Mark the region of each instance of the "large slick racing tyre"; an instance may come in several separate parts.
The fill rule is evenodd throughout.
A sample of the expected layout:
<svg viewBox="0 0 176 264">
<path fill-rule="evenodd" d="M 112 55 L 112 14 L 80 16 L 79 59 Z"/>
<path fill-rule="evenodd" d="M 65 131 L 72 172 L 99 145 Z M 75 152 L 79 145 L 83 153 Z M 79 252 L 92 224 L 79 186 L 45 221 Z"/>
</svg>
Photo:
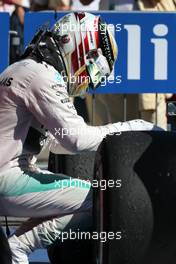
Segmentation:
<svg viewBox="0 0 176 264">
<path fill-rule="evenodd" d="M 116 135 L 108 136 L 103 142 L 97 152 L 95 164 L 95 178 L 100 180 L 105 179 L 121 180 L 122 188 L 109 188 L 105 191 L 97 189 L 94 196 L 94 226 L 96 226 L 98 232 L 106 231 L 107 232 L 111 231 L 116 232 L 121 230 L 122 234 L 121 240 L 110 240 L 103 246 L 101 242 L 96 243 L 95 250 L 95 255 L 97 259 L 97 263 L 105 264 L 127 263 L 154 264 L 158 263 L 163 264 L 167 263 L 172 264 L 176 263 L 176 163 L 176 133 L 168 132 L 150 131 L 152 132 L 124 132 L 120 136 Z"/>
<path fill-rule="evenodd" d="M 150 135 L 143 133 L 134 133 L 127 132 L 120 135 L 114 135 L 108 136 L 104 139 L 97 152 L 95 163 L 95 172 L 94 176 L 100 183 L 106 180 L 106 190 L 101 190 L 101 187 L 94 190 L 94 225 L 100 234 L 104 232 L 111 235 L 110 239 L 107 239 L 106 243 L 102 243 L 100 239 L 94 247 L 94 253 L 98 263 L 103 264 L 136 264 L 141 260 L 149 246 L 153 228 L 153 217 L 152 204 L 148 192 L 138 174 L 136 173 L 134 168 L 136 163 L 151 144 L 151 139 Z M 121 240 L 118 234 L 121 232 Z"/>
<path fill-rule="evenodd" d="M 65 174 L 74 178 L 79 178 L 85 180 L 92 180 L 93 178 L 94 168 L 95 152 L 84 152 L 80 154 L 72 155 L 58 154 L 54 154 L 50 152 L 49 159 L 48 168 L 51 172 L 56 173 L 61 173 Z"/>
<path fill-rule="evenodd" d="M 50 252 L 50 258 L 52 263 L 69 264 L 73 262 L 77 263 L 102 264 L 154 264 L 158 263 L 163 264 L 167 263 L 172 264 L 176 263 L 176 156 L 176 134 L 171 132 L 152 131 L 148 132 L 124 132 L 120 135 L 110 135 L 105 138 L 97 151 L 95 160 L 94 177 L 95 183 L 98 179 L 98 188 L 93 186 L 94 193 L 93 220 L 93 231 L 99 234 L 106 234 L 106 242 L 93 240 L 93 245 L 87 245 L 82 241 L 82 246 L 78 240 L 77 250 L 72 246 L 77 244 L 73 241 L 67 241 L 67 245 L 56 243 Z M 106 184 L 106 189 L 102 187 L 103 179 Z M 117 236 L 117 232 L 121 232 L 121 239 Z M 86 228 L 91 231 L 90 226 Z M 114 181 L 116 186 L 112 186 Z M 118 185 L 121 181 L 121 187 Z M 107 238 L 110 233 L 110 239 Z M 112 240 L 112 234 L 115 234 Z M 86 252 L 90 253 L 89 257 Z"/>
</svg>

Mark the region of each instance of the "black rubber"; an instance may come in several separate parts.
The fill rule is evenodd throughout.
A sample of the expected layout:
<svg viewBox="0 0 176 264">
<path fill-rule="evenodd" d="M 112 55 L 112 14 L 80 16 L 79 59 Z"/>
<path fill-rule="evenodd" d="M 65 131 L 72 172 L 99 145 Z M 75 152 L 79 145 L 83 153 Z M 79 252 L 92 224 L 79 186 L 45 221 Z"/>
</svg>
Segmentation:
<svg viewBox="0 0 176 264">
<path fill-rule="evenodd" d="M 105 243 L 94 241 L 92 249 L 92 243 L 86 245 L 82 240 L 82 245 L 68 240 L 66 245 L 55 244 L 50 251 L 50 257 L 53 263 L 70 264 L 73 262 L 77 263 L 92 264 L 96 263 L 103 264 L 166 264 L 176 264 L 176 150 L 176 133 L 172 132 L 164 132 L 153 131 L 149 132 L 125 132 L 120 135 L 113 135 L 109 136 L 103 141 L 96 154 L 94 174 L 95 179 L 118 180 L 122 181 L 122 188 L 107 188 L 106 192 L 94 187 L 94 229 L 98 232 L 113 232 L 122 231 L 122 240 L 109 240 Z M 60 163 L 64 166 L 64 171 L 60 171 L 75 177 L 76 171 L 80 172 L 78 159 L 84 171 L 89 172 L 85 164 L 81 154 L 79 158 L 67 156 L 61 158 L 65 159 Z M 59 164 L 57 158 L 52 165 Z M 87 251 L 91 254 L 84 257 Z M 68 166 L 63 164 L 73 164 Z M 76 160 L 75 169 L 73 168 Z M 88 230 L 92 228 L 87 226 Z M 99 262 L 95 262 L 98 258 Z"/>
<path fill-rule="evenodd" d="M 74 178 L 78 178 L 86 180 L 93 180 L 94 166 L 95 152 L 84 152 L 84 153 L 73 155 L 56 155 L 50 152 L 48 169 L 55 173 L 62 173 L 73 177 Z M 86 239 L 80 240 L 79 239 L 73 240 L 69 240 L 62 242 L 57 240 L 48 250 L 48 255 L 50 260 L 52 264 L 58 264 L 56 263 L 65 264 L 70 264 L 74 263 L 79 264 L 93 264 L 93 246 L 91 241 Z M 83 231 L 86 232 L 86 231 L 91 232 L 92 228 L 92 216 L 90 220 L 85 214 L 85 218 L 82 221 L 79 226 L 79 232 Z"/>
<path fill-rule="evenodd" d="M 86 180 L 90 179 L 91 180 L 93 179 L 94 165 L 95 156 L 95 152 L 84 152 L 80 154 L 72 155 L 57 155 L 50 152 L 49 159 L 48 168 L 51 172 L 58 173 L 62 173 L 73 177 L 74 178 L 86 179 Z"/>
<path fill-rule="evenodd" d="M 100 181 L 104 180 L 114 182 L 121 181 L 122 187 L 107 187 L 106 191 L 95 190 L 94 201 L 94 225 L 99 233 L 104 232 L 108 233 L 111 232 L 115 233 L 121 231 L 121 239 L 108 240 L 104 246 L 101 242 L 96 243 L 95 254 L 100 261 L 101 264 L 130 264 L 139 263 L 148 248 L 152 234 L 153 228 L 153 214 L 151 201 L 147 191 L 143 183 L 133 169 L 135 164 L 147 148 L 151 143 L 151 137 L 142 133 L 138 134 L 134 133 L 124 133 L 118 137 L 118 135 L 108 136 L 103 142 L 97 152 L 95 164 L 95 178 Z"/>
<path fill-rule="evenodd" d="M 1 227 L 0 228 L 0 263 L 3 264 L 11 264 L 12 262 L 11 263 L 12 259 L 11 254 L 9 246 L 8 241 Z"/>
<path fill-rule="evenodd" d="M 69 226 L 73 232 L 74 230 L 76 234 L 78 234 L 76 239 L 72 240 L 73 239 L 68 239 L 63 242 L 58 240 L 48 249 L 48 255 L 50 260 L 52 264 L 70 264 L 74 263 L 79 264 L 93 264 L 93 245 L 91 241 L 92 240 L 84 239 L 79 239 L 78 235 L 82 232 L 91 232 L 92 230 L 92 216 L 89 215 L 89 216 L 84 213 L 82 220 L 78 227 L 74 228 L 73 230 L 72 224 L 74 220 L 75 219 L 71 220 L 70 225 L 63 231 L 69 231 Z M 79 232 L 78 230 L 79 227 Z"/>
<path fill-rule="evenodd" d="M 143 181 L 150 195 L 152 202 L 154 213 L 154 230 L 151 243 L 148 251 L 142 263 L 143 264 L 154 264 L 158 263 L 163 264 L 172 264 L 176 263 L 176 132 L 163 132 L 157 133 L 151 132 L 146 135 L 152 137 L 152 142 L 151 144 L 136 163 L 134 169 L 139 176 Z"/>
<path fill-rule="evenodd" d="M 96 156 L 96 170 L 97 177 L 114 177 L 114 175 L 121 178 L 124 187 L 115 192 L 109 190 L 104 196 L 104 228 L 108 229 L 116 227 L 125 230 L 125 237 L 120 241 L 110 241 L 108 246 L 104 247 L 104 258 L 106 262 L 101 262 L 101 264 L 116 263 L 118 258 L 118 263 L 163 264 L 167 263 L 172 264 L 176 263 L 176 166 L 176 132 L 159 132 L 153 131 L 151 132 L 125 132 L 120 136 L 108 136 L 104 141 Z M 152 201 L 154 224 L 152 232 L 152 212 L 150 209 L 151 205 L 150 200 Z M 94 220 L 99 215 L 102 210 L 97 211 L 96 208 Z M 143 234 L 140 242 L 140 229 Z M 141 192 L 145 185 L 144 193 Z M 95 207 L 98 199 L 95 200 Z M 142 208 L 142 203 L 146 206 Z M 142 230 L 142 226 L 147 227 Z M 97 195 L 100 197 L 100 191 Z M 108 207 L 105 206 L 107 201 Z M 100 228 L 97 223 L 97 228 Z M 152 236 L 150 241 L 151 231 Z"/>
</svg>

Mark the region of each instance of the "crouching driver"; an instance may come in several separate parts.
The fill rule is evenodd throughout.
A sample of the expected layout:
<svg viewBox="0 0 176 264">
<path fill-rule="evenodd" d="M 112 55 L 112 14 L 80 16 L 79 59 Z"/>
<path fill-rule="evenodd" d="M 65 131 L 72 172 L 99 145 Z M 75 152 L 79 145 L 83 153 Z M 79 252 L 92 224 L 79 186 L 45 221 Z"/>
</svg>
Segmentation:
<svg viewBox="0 0 176 264">
<path fill-rule="evenodd" d="M 50 30 L 42 29 L 36 34 L 24 53 L 20 61 L 9 66 L 0 76 L 0 144 L 1 148 L 0 155 L 0 215 L 26 217 L 32 218 L 26 222 L 8 239 L 12 253 L 13 264 L 27 264 L 29 254 L 36 249 L 45 248 L 55 241 L 63 230 L 69 227 L 78 226 L 82 218 L 91 216 L 92 201 L 91 197 L 92 191 L 90 183 L 80 184 L 81 180 L 75 179 L 74 188 L 70 182 L 70 178 L 64 175 L 47 173 L 39 170 L 35 164 L 35 155 L 40 147 L 40 142 L 47 138 L 52 152 L 60 153 L 64 150 L 68 152 L 92 151 L 97 149 L 103 138 L 110 133 L 132 130 L 150 130 L 155 129 L 153 124 L 140 120 L 134 120 L 129 122 L 108 124 L 104 126 L 88 126 L 77 113 L 70 98 L 72 96 L 80 96 L 86 93 L 88 89 L 96 89 L 104 78 L 109 76 L 113 68 L 117 55 L 117 48 L 115 40 L 109 31 L 106 24 L 100 17 L 87 13 L 70 13 L 62 17 Z M 65 129 L 71 133 L 59 133 Z"/>
</svg>

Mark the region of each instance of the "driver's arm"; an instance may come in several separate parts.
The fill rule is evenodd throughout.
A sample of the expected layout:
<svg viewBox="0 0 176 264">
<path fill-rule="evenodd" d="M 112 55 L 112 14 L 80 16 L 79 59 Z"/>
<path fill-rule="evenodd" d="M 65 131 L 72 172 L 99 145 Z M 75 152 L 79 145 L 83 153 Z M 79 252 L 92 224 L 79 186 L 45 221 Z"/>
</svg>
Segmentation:
<svg viewBox="0 0 176 264">
<path fill-rule="evenodd" d="M 150 130 L 154 128 L 153 124 L 144 121 L 138 120 L 122 123 L 121 122 L 102 126 L 90 126 L 85 123 L 82 117 L 79 116 L 68 96 L 66 85 L 62 78 L 52 66 L 48 66 L 48 70 L 44 65 L 33 79 L 27 93 L 27 106 L 29 110 L 35 117 L 38 121 L 46 127 L 57 141 L 53 144 L 51 144 L 51 152 L 60 152 L 56 149 L 61 146 L 68 151 L 75 153 L 88 150 L 91 151 L 96 150 L 103 139 L 107 134 L 115 132 L 131 130 Z"/>
</svg>

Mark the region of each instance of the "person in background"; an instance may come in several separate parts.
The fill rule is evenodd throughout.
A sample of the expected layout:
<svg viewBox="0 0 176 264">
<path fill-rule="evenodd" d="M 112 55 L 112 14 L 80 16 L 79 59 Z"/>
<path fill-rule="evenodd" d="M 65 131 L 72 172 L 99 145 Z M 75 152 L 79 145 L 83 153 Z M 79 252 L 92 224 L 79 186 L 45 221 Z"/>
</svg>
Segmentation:
<svg viewBox="0 0 176 264">
<path fill-rule="evenodd" d="M 63 11 L 66 11 L 70 10 L 70 0 L 50 0 L 49 3 L 50 10 L 51 9 Z"/>
<path fill-rule="evenodd" d="M 140 10 L 143 11 L 175 11 L 176 7 L 176 1 L 174 0 L 166 0 L 168 1 L 164 0 L 137 0 L 137 4 L 138 4 Z"/>
<path fill-rule="evenodd" d="M 47 0 L 31 0 L 31 6 L 30 10 L 33 11 L 40 11 L 47 10 L 51 9 L 49 7 L 49 1 Z"/>
<path fill-rule="evenodd" d="M 172 97 L 172 94 L 164 94 L 158 93 L 160 94 L 151 93 L 147 93 L 149 94 L 139 94 L 139 105 L 140 117 L 145 120 L 148 121 L 153 122 L 163 128 L 167 130 L 167 119 L 166 110 L 167 106 L 166 104 L 166 100 Z M 137 1 L 138 7 L 141 11 L 176 11 L 176 2 L 173 0 L 139 0 Z"/>
<path fill-rule="evenodd" d="M 74 0 L 73 2 L 72 0 L 71 9 L 74 10 L 80 10 L 78 11 L 83 10 L 83 11 L 86 10 L 90 10 L 94 11 L 95 10 L 99 10 L 100 2 L 102 0 Z"/>
<path fill-rule="evenodd" d="M 7 12 L 11 15 L 15 9 L 15 6 L 12 1 L 8 0 L 0 0 L 0 12 Z"/>
<path fill-rule="evenodd" d="M 137 9 L 137 1 L 135 0 L 110 0 L 110 9 L 118 11 L 131 11 Z"/>
<path fill-rule="evenodd" d="M 10 36 L 10 64 L 11 64 L 19 60 L 20 57 L 24 50 L 24 33 L 23 35 L 24 27 L 24 18 L 25 12 L 29 10 L 30 6 L 30 2 L 28 1 L 16 1 L 15 4 L 15 9 L 12 14 L 10 18 L 10 29 L 12 34 Z"/>
</svg>

